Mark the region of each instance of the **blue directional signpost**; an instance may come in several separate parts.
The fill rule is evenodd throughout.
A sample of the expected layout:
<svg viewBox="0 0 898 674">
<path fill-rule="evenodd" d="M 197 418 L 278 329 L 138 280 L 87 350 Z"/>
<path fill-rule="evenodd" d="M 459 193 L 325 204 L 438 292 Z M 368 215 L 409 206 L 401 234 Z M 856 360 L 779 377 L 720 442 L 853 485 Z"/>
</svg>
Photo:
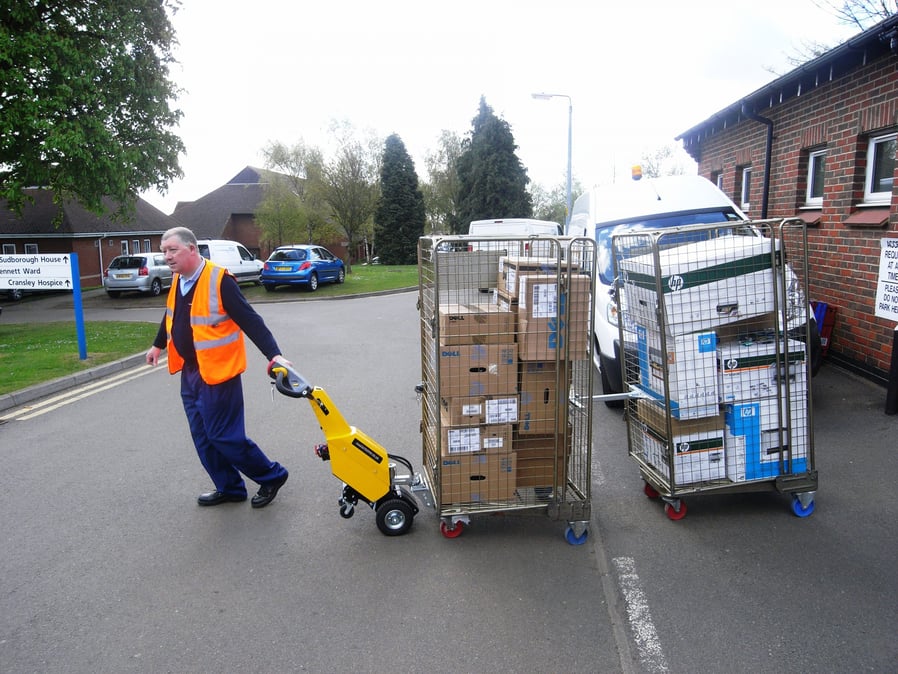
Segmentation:
<svg viewBox="0 0 898 674">
<path fill-rule="evenodd" d="M 80 273 L 77 254 L 72 253 L 52 254 L 35 253 L 20 255 L 0 255 L 0 290 L 44 291 L 49 290 L 71 290 L 73 294 L 75 319 L 79 350 L 79 358 L 84 361 L 87 357 L 80 279 Z"/>
</svg>

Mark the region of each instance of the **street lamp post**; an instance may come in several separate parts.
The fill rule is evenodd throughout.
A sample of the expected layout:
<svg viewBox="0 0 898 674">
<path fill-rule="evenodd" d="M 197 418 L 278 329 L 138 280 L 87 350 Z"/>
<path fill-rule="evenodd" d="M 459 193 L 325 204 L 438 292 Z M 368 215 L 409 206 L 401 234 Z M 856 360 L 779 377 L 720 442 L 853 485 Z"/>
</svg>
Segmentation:
<svg viewBox="0 0 898 674">
<path fill-rule="evenodd" d="M 552 98 L 567 98 L 569 107 L 568 124 L 567 172 L 566 201 L 566 225 L 570 223 L 572 204 L 572 100 L 570 96 L 565 94 L 537 93 L 532 93 L 532 98 L 540 100 L 549 100 Z"/>
</svg>

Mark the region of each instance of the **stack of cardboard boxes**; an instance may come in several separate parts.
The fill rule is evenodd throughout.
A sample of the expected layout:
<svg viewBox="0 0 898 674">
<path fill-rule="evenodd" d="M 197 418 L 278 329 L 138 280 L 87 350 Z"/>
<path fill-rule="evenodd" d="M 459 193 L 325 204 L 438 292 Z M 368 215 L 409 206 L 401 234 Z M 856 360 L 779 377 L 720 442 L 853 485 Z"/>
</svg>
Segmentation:
<svg viewBox="0 0 898 674">
<path fill-rule="evenodd" d="M 492 503 L 510 500 L 524 487 L 551 488 L 555 482 L 562 485 L 571 435 L 565 433 L 567 387 L 558 383 L 571 372 L 566 359 L 587 357 L 591 295 L 590 278 L 576 274 L 559 273 L 555 259 L 502 257 L 500 261 L 496 294 L 482 303 L 464 305 L 443 303 L 439 304 L 439 370 L 441 410 L 441 503 Z"/>
<path fill-rule="evenodd" d="M 808 454 L 807 385 L 804 343 L 777 335 L 774 296 L 776 285 L 769 240 L 732 236 L 693 243 L 659 251 L 660 269 L 652 256 L 644 255 L 621 261 L 627 312 L 636 325 L 635 360 L 639 368 L 627 378 L 656 402 L 641 399 L 635 406 L 639 423 L 630 429 L 644 459 L 675 485 L 722 481 L 741 482 L 806 471 Z M 779 460 L 790 453 L 792 462 L 782 471 Z M 662 298 L 657 298 L 659 275 L 663 298 L 663 313 L 658 310 Z M 670 441 L 666 416 L 670 412 Z"/>
</svg>

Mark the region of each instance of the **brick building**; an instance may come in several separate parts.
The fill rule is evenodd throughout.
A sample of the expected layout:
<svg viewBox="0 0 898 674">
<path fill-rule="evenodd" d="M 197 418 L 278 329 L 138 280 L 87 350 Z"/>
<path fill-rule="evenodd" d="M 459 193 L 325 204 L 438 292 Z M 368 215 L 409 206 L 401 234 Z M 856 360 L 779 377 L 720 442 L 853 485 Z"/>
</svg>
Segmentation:
<svg viewBox="0 0 898 674">
<path fill-rule="evenodd" d="M 828 358 L 878 381 L 887 381 L 895 322 L 874 316 L 882 237 L 898 237 L 898 187 L 895 182 L 898 127 L 898 15 L 895 15 L 752 93 L 681 134 L 677 139 L 697 162 L 699 173 L 714 181 L 754 219 L 800 216 L 807 224 L 811 299 L 828 302 L 838 308 Z"/>
</svg>

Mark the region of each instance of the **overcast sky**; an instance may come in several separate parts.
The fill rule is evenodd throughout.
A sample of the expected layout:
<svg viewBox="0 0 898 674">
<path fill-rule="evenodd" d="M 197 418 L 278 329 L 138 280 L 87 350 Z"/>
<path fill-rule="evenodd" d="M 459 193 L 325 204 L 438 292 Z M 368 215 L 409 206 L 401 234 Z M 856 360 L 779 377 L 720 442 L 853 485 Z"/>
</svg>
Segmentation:
<svg viewBox="0 0 898 674">
<path fill-rule="evenodd" d="M 184 179 L 173 183 L 165 196 L 152 191 L 141 196 L 168 214 L 178 201 L 194 201 L 223 184 L 247 165 L 264 166 L 260 150 L 272 140 L 291 145 L 301 139 L 328 152 L 328 122 L 345 119 L 358 129 L 370 129 L 383 138 L 397 132 L 413 159 L 420 179 L 426 178 L 425 155 L 437 147 L 441 130 L 468 133 L 481 96 L 512 128 L 520 157 L 532 180 L 548 188 L 564 183 L 567 160 L 568 99 L 534 100 L 532 92 L 562 93 L 571 97 L 573 114 L 573 174 L 584 186 L 629 176 L 629 168 L 643 153 L 670 143 L 679 134 L 791 69 L 786 60 L 808 39 L 834 46 L 859 31 L 843 26 L 809 0 L 753 0 L 749 4 L 704 0 L 623 2 L 571 0 L 382 0 L 320 0 L 314 3 L 289 0 L 186 0 L 173 20 L 179 43 L 171 76 L 185 92 L 176 105 L 185 113 L 178 130 L 187 148 L 181 162 Z"/>
</svg>

